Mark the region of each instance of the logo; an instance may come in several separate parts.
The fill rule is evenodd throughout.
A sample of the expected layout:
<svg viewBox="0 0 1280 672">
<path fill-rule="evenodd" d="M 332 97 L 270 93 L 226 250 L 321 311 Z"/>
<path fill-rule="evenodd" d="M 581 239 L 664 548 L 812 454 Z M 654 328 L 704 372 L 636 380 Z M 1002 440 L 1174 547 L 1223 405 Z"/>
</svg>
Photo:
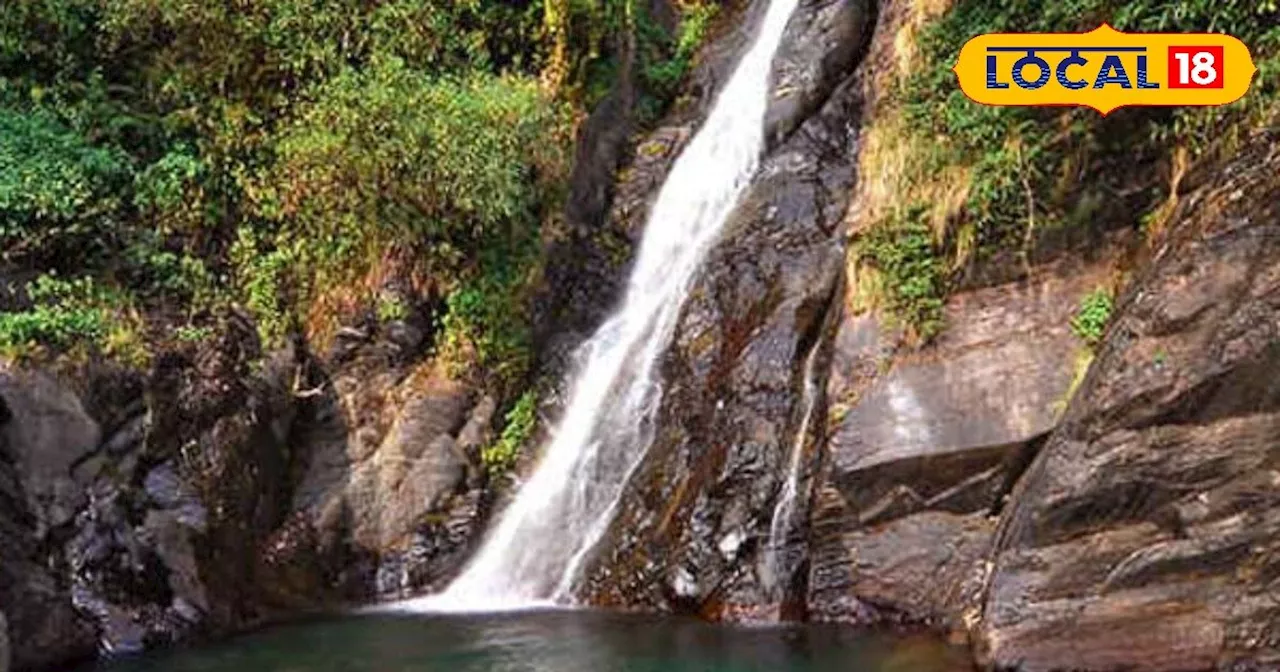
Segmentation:
<svg viewBox="0 0 1280 672">
<path fill-rule="evenodd" d="M 1118 32 L 1105 24 L 1090 33 L 1063 33 L 985 34 L 974 38 L 964 45 L 954 68 L 965 96 L 978 103 L 1001 106 L 1088 106 L 1104 114 L 1123 106 L 1218 106 L 1236 101 L 1246 93 L 1256 70 L 1247 46 L 1234 37 L 1220 34 L 1166 34 Z"/>
</svg>

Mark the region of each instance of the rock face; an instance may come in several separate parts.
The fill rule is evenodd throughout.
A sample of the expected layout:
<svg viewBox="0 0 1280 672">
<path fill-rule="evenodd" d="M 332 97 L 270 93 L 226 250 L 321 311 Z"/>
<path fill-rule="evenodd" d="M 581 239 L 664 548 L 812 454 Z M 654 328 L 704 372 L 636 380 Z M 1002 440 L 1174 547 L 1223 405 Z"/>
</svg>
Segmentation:
<svg viewBox="0 0 1280 672">
<path fill-rule="evenodd" d="M 1001 525 L 981 630 L 985 656 L 992 665 L 1030 670 L 1075 669 L 1185 670 L 1213 668 L 1270 669 L 1280 664 L 1280 376 L 1280 151 L 1273 136 L 1262 136 L 1212 184 L 1184 203 L 1170 239 L 1124 297 L 1099 356 L 1063 421 L 1017 489 Z"/>
<path fill-rule="evenodd" d="M 10 668 L 10 655 L 8 637 L 8 625 L 2 611 L 0 613 L 0 672 L 9 672 Z"/>
<path fill-rule="evenodd" d="M 312 419 L 298 430 L 297 442 L 307 447 L 292 507 L 299 519 L 315 532 L 319 555 L 328 561 L 332 586 L 348 599 L 403 597 L 438 585 L 449 577 L 478 529 L 486 501 L 480 485 L 479 450 L 487 438 L 496 403 L 424 364 L 405 369 L 382 367 L 371 343 L 356 346 L 328 380 L 330 392 L 316 401 Z"/>
<path fill-rule="evenodd" d="M 946 307 L 947 330 L 923 352 L 901 348 L 897 332 L 883 328 L 873 313 L 846 316 L 839 328 L 828 383 L 830 437 L 826 447 L 825 469 L 812 522 L 810 604 L 815 619 L 843 621 L 883 619 L 933 623 L 951 629 L 961 628 L 965 610 L 975 605 L 983 566 L 1003 500 L 1063 411 L 1085 346 L 1072 332 L 1069 323 L 1081 297 L 1107 281 L 1110 266 L 1106 259 L 1090 263 L 1064 260 L 1023 281 L 965 292 L 953 297 Z"/>
<path fill-rule="evenodd" d="M 85 413 L 74 396 L 66 394 L 51 380 L 42 376 L 26 375 L 0 369 L 0 603 L 9 622 L 0 634 L 0 667 L 7 669 L 10 661 L 18 669 L 38 667 L 94 655 L 97 643 L 91 626 L 75 612 L 66 582 L 51 572 L 42 548 L 43 537 L 55 519 L 64 521 L 73 514 L 78 500 L 83 498 L 69 478 L 70 464 L 97 443 L 98 427 Z M 30 487 L 25 483 L 28 472 L 33 476 Z M 23 422 L 28 413 L 33 422 Z"/>
<path fill-rule="evenodd" d="M 73 380 L 10 367 L 0 372 L 0 399 L 3 403 L 5 529 L 2 593 L 11 633 L 13 663 L 17 669 L 43 668 L 93 654 L 98 646 L 113 652 L 131 651 L 193 635 L 234 630 L 262 620 L 271 609 L 254 586 L 260 578 L 256 546 L 282 515 L 280 495 L 287 482 L 285 438 L 292 411 L 269 363 L 262 375 L 251 375 L 247 361 L 256 355 L 252 328 L 231 326 L 219 342 L 162 355 L 149 375 L 88 365 L 83 376 Z"/>
<path fill-rule="evenodd" d="M 597 604 L 695 612 L 710 618 L 776 618 L 783 604 L 794 605 L 803 593 L 803 559 L 784 544 L 768 549 L 773 514 L 795 449 L 799 451 L 803 474 L 811 472 L 812 436 L 821 424 L 805 418 L 822 412 L 821 390 L 805 395 L 806 380 L 824 365 L 829 329 L 828 311 L 838 291 L 842 257 L 839 227 L 852 177 L 850 120 L 858 118 L 855 88 L 847 83 L 857 50 L 829 41 L 825 46 L 842 50 L 826 59 L 820 50 L 793 53 L 794 58 L 817 57 L 823 69 L 796 74 L 789 81 L 802 91 L 803 104 L 783 95 L 784 111 L 770 110 L 769 117 L 778 129 L 799 127 L 763 161 L 759 174 L 705 264 L 688 297 L 663 369 L 667 385 L 656 421 L 657 436 L 622 499 L 618 514 L 582 589 L 585 599 Z M 812 33 L 835 32 L 857 45 L 868 16 L 866 3 L 804 3 L 788 27 L 788 44 Z M 794 520 L 805 516 L 808 478 L 801 478 Z M 774 72 L 801 72 L 783 57 Z M 783 522 L 779 542 L 788 538 L 791 518 Z M 802 117 L 825 101 L 820 113 Z"/>
<path fill-rule="evenodd" d="M 81 377 L 58 376 L 12 367 L 0 369 L 0 600 L 9 621 L 8 640 L 15 670 L 46 669 L 104 652 L 126 653 L 193 638 L 222 635 L 299 613 L 427 589 L 452 573 L 486 512 L 482 479 L 478 478 L 479 448 L 487 439 L 495 402 L 400 355 L 408 325 L 386 325 L 358 343 L 340 346 L 327 363 L 292 348 L 264 357 L 252 325 L 232 315 L 217 339 L 160 354 L 149 373 L 88 366 Z"/>
</svg>

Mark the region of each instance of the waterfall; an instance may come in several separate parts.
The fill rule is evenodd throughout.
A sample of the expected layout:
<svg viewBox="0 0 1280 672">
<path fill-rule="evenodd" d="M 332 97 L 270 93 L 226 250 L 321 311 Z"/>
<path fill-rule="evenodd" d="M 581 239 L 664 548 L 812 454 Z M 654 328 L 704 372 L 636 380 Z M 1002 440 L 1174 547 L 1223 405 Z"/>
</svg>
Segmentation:
<svg viewBox="0 0 1280 672">
<path fill-rule="evenodd" d="M 786 544 L 786 536 L 791 528 L 791 522 L 799 489 L 799 482 L 804 451 L 818 395 L 815 362 L 821 349 L 820 343 L 815 342 L 806 358 L 803 373 L 802 418 L 790 454 L 787 477 L 777 498 L 771 521 L 768 542 L 766 547 L 771 590 L 776 597 L 782 597 L 779 582 L 782 569 L 781 556 Z"/>
<path fill-rule="evenodd" d="M 669 345 L 683 301 L 697 269 L 756 171 L 764 146 L 764 124 L 772 59 L 797 0 L 771 0 L 758 34 L 713 105 L 704 124 L 676 160 L 649 215 L 636 263 L 620 307 L 584 346 L 565 409 L 540 462 L 463 572 L 442 594 L 422 599 L 407 607 L 434 610 L 495 610 L 568 601 L 583 560 L 609 525 L 628 477 L 640 462 L 651 441 L 654 419 L 661 397 L 658 360 Z"/>
</svg>

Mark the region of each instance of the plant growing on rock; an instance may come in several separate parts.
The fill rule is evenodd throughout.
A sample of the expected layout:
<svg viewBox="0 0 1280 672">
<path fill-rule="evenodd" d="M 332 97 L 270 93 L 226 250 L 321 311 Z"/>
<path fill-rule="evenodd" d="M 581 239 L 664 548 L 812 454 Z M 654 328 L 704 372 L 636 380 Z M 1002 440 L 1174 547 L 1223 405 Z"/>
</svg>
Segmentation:
<svg viewBox="0 0 1280 672">
<path fill-rule="evenodd" d="M 854 253 L 859 266 L 869 266 L 877 272 L 880 298 L 889 315 L 909 328 L 923 341 L 928 341 L 938 334 L 943 326 L 942 308 L 945 289 L 945 267 L 936 252 L 931 229 L 921 219 L 922 212 L 918 207 L 899 214 L 890 225 L 873 228 L 855 244 Z"/>
<path fill-rule="evenodd" d="M 1097 346 L 1100 342 L 1110 318 L 1113 308 L 1113 299 L 1110 291 L 1105 288 L 1097 288 L 1082 298 L 1079 308 L 1071 321 L 1072 330 L 1076 335 L 1092 348 Z"/>
<path fill-rule="evenodd" d="M 520 396 L 514 405 L 504 418 L 504 427 L 498 440 L 481 450 L 481 457 L 486 469 L 491 475 L 506 472 L 513 468 L 518 460 L 521 448 L 530 440 L 537 424 L 537 414 L 538 396 L 535 391 L 529 390 Z"/>
<path fill-rule="evenodd" d="M 1042 240 L 1087 239 L 1108 229 L 1166 220 L 1177 203 L 1178 183 L 1197 163 L 1218 161 L 1254 129 L 1275 124 L 1280 115 L 1280 5 L 1274 2 L 1218 2 L 1214 0 L 1038 0 L 998 4 L 985 0 L 910 3 L 896 50 L 897 67 L 880 73 L 882 94 L 863 133 L 859 172 L 863 177 L 861 230 L 897 227 L 899 211 L 914 211 L 932 227 L 936 255 L 945 262 L 946 286 L 940 297 L 969 283 L 1024 275 L 1045 249 Z M 1227 32 L 1248 43 L 1259 70 L 1249 95 L 1239 103 L 1218 108 L 1130 109 L 1103 117 L 1089 109 L 990 107 L 971 102 L 957 88 L 952 67 L 963 44 L 974 35 L 992 32 L 1071 32 L 1092 30 L 1105 21 L 1120 30 L 1145 32 L 1196 31 Z"/>
</svg>

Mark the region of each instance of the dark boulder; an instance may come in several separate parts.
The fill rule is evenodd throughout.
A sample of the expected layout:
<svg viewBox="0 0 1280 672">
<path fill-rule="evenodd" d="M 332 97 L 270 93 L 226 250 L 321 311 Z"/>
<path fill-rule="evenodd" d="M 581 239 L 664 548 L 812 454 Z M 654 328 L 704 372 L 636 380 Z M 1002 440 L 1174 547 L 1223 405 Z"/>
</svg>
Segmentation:
<svg viewBox="0 0 1280 672">
<path fill-rule="evenodd" d="M 6 368 L 0 371 L 0 405 L 4 410 L 0 424 L 0 602 L 8 625 L 0 635 L 0 668 L 41 669 L 93 656 L 98 644 L 91 624 L 75 611 L 65 578 L 57 573 L 60 557 L 50 550 L 50 532 L 67 522 L 85 495 L 71 479 L 71 465 L 96 445 L 98 428 L 76 399 L 46 375 Z"/>
</svg>

